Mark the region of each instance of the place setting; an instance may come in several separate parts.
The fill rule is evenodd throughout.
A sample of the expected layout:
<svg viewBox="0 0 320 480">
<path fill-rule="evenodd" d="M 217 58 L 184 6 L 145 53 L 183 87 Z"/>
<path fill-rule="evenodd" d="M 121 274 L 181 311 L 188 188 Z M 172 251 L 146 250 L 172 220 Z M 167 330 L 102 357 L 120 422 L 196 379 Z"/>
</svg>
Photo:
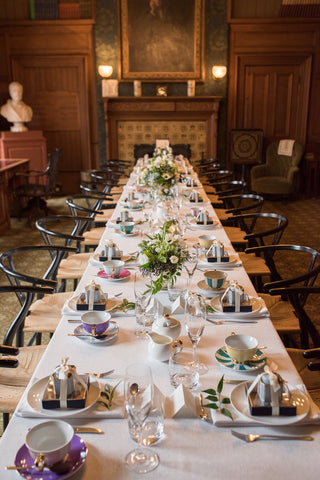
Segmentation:
<svg viewBox="0 0 320 480">
<path fill-rule="evenodd" d="M 35 380 L 26 393 L 18 410 L 17 415 L 22 417 L 39 418 L 54 418 L 63 419 L 68 418 L 72 419 L 77 418 L 123 418 L 124 416 L 122 385 L 121 379 L 112 373 L 112 369 L 106 379 L 103 375 L 89 373 L 79 374 L 76 366 L 68 363 L 69 357 L 63 357 L 60 364 L 54 370 L 50 375 Z"/>
<path fill-rule="evenodd" d="M 216 268 L 216 267 L 224 269 L 233 268 L 236 266 L 240 266 L 242 263 L 236 253 L 231 253 L 225 248 L 223 243 L 218 240 L 213 236 L 206 235 L 208 236 L 199 236 L 199 243 L 202 249 L 202 253 L 199 254 L 199 267 L 202 268 L 205 264 L 207 268 Z"/>
<path fill-rule="evenodd" d="M 207 298 L 211 298 L 221 294 L 223 292 L 230 286 L 230 282 L 227 277 L 226 273 L 224 271 L 214 270 L 209 270 L 207 271 L 203 271 L 204 279 L 200 280 L 197 284 L 198 290 L 201 294 Z"/>
<path fill-rule="evenodd" d="M 216 361 L 222 366 L 228 369 L 239 372 L 248 372 L 260 369 L 266 364 L 267 358 L 263 351 L 265 348 L 259 347 L 257 339 L 253 336 L 241 334 L 235 334 L 233 333 L 225 339 L 224 345 L 216 351 L 215 356 Z"/>
<path fill-rule="evenodd" d="M 112 315 L 108 312 L 98 311 L 88 311 L 81 315 L 80 325 L 76 326 L 73 333 L 68 333 L 68 336 L 72 336 L 80 339 L 92 344 L 113 344 L 117 340 L 119 332 L 119 328 L 116 322 L 110 320 Z"/>
<path fill-rule="evenodd" d="M 125 266 L 125 262 L 121 260 L 108 260 L 103 263 L 103 268 L 98 271 L 97 275 L 100 279 L 105 280 L 111 282 L 120 282 L 124 281 L 129 280 L 131 273 Z"/>
</svg>

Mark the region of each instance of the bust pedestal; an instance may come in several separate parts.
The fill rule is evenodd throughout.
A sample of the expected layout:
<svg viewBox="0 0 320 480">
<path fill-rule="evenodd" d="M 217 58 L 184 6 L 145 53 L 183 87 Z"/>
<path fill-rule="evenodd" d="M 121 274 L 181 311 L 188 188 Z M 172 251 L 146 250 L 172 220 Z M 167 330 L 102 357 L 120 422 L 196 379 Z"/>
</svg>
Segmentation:
<svg viewBox="0 0 320 480">
<path fill-rule="evenodd" d="M 29 165 L 29 170 L 45 170 L 47 163 L 47 151 L 46 140 L 43 136 L 42 131 L 22 131 L 16 132 L 10 131 L 1 132 L 0 139 L 0 158 L 12 158 L 16 159 L 23 158 L 27 158 L 30 160 Z M 44 176 L 39 182 L 45 183 L 46 180 Z"/>
</svg>

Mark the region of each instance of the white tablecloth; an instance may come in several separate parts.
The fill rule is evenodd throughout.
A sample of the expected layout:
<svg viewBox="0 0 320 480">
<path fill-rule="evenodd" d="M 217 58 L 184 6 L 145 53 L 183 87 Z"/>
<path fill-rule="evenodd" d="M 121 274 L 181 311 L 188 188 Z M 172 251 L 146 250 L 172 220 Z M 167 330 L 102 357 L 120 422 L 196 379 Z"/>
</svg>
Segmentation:
<svg viewBox="0 0 320 480">
<path fill-rule="evenodd" d="M 160 466 L 147 477 L 151 479 L 168 480 L 247 479 L 318 479 L 320 468 L 320 432 L 317 424 L 286 427 L 267 427 L 254 424 L 249 428 L 237 427 L 252 432 L 263 432 L 276 431 L 286 433 L 308 433 L 315 437 L 314 442 L 262 441 L 248 444 L 232 436 L 230 432 L 230 426 L 220 427 L 194 419 L 165 419 L 165 437 L 153 447 L 160 456 Z M 134 316 L 122 314 L 114 317 L 119 327 L 119 339 L 112 345 L 95 345 L 84 340 L 66 335 L 73 332 L 76 324 L 68 322 L 68 316 L 63 317 L 30 383 L 51 373 L 64 356 L 68 356 L 79 372 L 99 372 L 114 368 L 113 381 L 121 378 L 127 365 L 139 361 L 148 361 L 152 368 L 155 383 L 165 396 L 174 392 L 169 382 L 168 364 L 148 359 L 147 341 L 135 337 L 136 321 Z M 267 345 L 267 357 L 277 364 L 279 372 L 291 386 L 301 384 L 301 379 L 297 373 L 268 317 L 258 318 L 257 324 L 246 324 L 214 325 L 207 322 L 198 349 L 200 360 L 209 366 L 208 372 L 200 378 L 200 384 L 196 392 L 211 387 L 215 388 L 222 375 L 229 379 L 253 379 L 258 372 L 241 373 L 226 369 L 215 361 L 215 351 L 224 344 L 224 338 L 232 332 L 252 334 L 258 339 L 260 345 Z M 104 418 L 100 415 L 88 414 L 88 418 L 67 418 L 73 424 L 95 425 L 104 430 L 105 435 L 82 435 L 90 449 L 84 468 L 75 476 L 84 480 L 130 479 L 138 477 L 124 467 L 124 456 L 137 445 L 129 438 L 127 420 Z M 28 418 L 15 414 L 1 440 L 0 447 L 0 479 L 16 479 L 18 473 L 4 470 L 6 465 L 12 465 L 18 448 L 23 444 L 28 428 L 39 422 L 39 418 Z M 98 250 L 102 248 L 106 238 L 114 238 L 124 252 L 134 252 L 142 236 L 124 237 L 117 235 L 113 228 L 106 228 Z M 133 269 L 129 280 L 112 283 L 101 280 L 103 287 L 111 295 L 120 292 L 129 300 L 133 300 Z M 257 295 L 246 273 L 241 266 L 227 271 L 229 278 L 238 280 L 250 295 Z M 76 291 L 80 293 L 92 278 L 97 279 L 98 266 L 89 265 Z M 227 248 L 233 249 L 222 227 L 209 231 L 221 239 Z M 187 229 L 186 238 L 190 245 L 196 241 L 199 231 Z M 204 276 L 197 269 L 193 281 L 194 286 Z M 233 385 L 225 384 L 223 392 L 230 396 Z M 185 345 L 191 345 L 183 328 L 181 337 Z M 22 413 L 26 405 L 24 397 L 17 408 Z M 117 218 L 120 209 L 118 205 L 113 218 Z M 213 212 L 209 203 L 206 208 Z M 125 190 L 122 199 L 126 196 Z"/>
</svg>

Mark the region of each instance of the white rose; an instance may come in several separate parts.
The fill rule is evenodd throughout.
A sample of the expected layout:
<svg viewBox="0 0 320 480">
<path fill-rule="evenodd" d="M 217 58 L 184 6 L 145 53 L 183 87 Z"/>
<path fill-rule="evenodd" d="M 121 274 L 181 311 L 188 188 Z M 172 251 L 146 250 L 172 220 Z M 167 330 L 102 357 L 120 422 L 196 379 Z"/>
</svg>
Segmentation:
<svg viewBox="0 0 320 480">
<path fill-rule="evenodd" d="M 173 237 L 171 233 L 167 233 L 165 236 L 165 240 L 167 243 L 171 243 L 173 239 Z"/>
<path fill-rule="evenodd" d="M 141 253 L 140 253 L 138 257 L 138 261 L 140 265 L 142 265 L 146 264 L 149 260 L 147 256 L 145 254 Z"/>
<path fill-rule="evenodd" d="M 174 255 L 170 257 L 170 261 L 172 264 L 176 264 L 179 260 L 180 259 L 176 256 Z"/>
</svg>

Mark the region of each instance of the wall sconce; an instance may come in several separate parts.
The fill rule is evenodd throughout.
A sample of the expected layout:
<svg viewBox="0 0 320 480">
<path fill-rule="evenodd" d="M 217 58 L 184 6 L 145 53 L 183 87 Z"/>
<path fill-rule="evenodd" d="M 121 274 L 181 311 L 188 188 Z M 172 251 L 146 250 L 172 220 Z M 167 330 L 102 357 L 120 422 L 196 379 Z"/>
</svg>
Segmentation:
<svg viewBox="0 0 320 480">
<path fill-rule="evenodd" d="M 212 68 L 212 72 L 213 78 L 217 79 L 221 79 L 225 77 L 227 72 L 227 68 L 228 67 L 219 65 L 220 66 L 214 65 Z"/>
<path fill-rule="evenodd" d="M 109 65 L 99 65 L 98 70 L 99 73 L 101 77 L 106 78 L 112 77 L 111 76 L 113 72 L 113 67 Z"/>
</svg>

